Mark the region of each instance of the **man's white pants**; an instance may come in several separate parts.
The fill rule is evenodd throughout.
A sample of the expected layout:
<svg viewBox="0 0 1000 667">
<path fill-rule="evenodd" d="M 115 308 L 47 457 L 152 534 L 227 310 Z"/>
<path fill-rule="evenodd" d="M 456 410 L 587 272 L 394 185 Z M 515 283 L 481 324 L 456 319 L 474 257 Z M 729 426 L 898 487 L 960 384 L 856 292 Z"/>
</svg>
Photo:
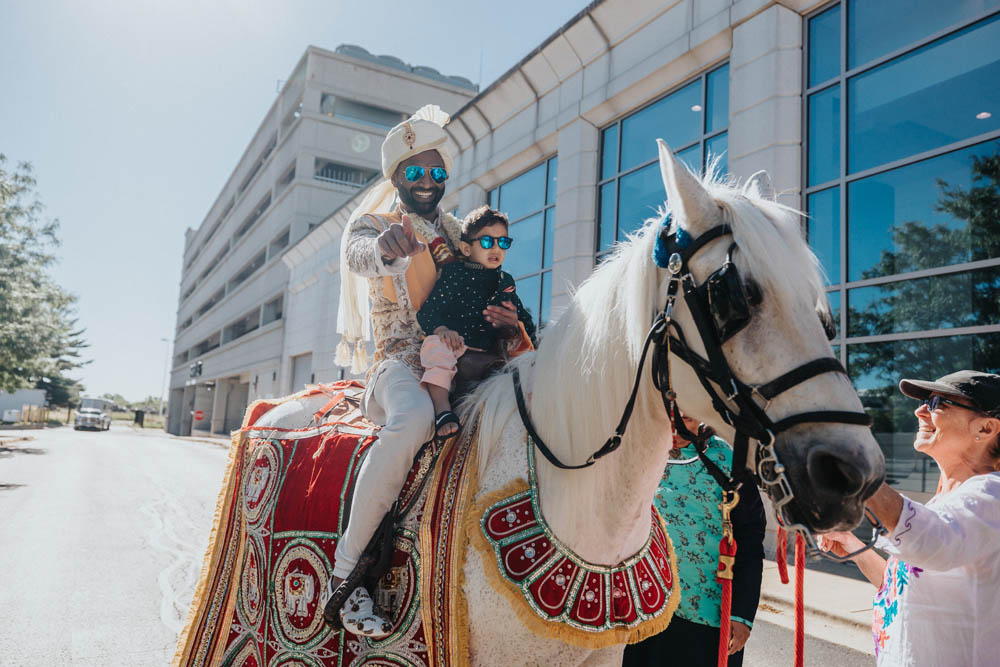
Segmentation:
<svg viewBox="0 0 1000 667">
<path fill-rule="evenodd" d="M 381 362 L 368 386 L 362 402 L 362 409 L 370 420 L 382 426 L 378 440 L 372 445 L 359 470 L 348 524 L 337 545 L 333 575 L 342 579 L 350 574 L 382 519 L 397 498 L 411 468 L 414 457 L 422 444 L 431 438 L 434 432 L 434 409 L 429 395 L 409 368 L 397 360 L 388 359 Z"/>
</svg>

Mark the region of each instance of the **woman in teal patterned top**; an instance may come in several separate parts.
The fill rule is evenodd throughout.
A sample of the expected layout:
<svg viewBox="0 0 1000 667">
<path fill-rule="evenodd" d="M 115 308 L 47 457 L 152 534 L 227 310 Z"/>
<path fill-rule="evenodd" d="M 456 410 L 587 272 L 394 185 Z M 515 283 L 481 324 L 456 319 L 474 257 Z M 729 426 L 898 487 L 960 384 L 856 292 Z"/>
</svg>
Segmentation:
<svg viewBox="0 0 1000 667">
<path fill-rule="evenodd" d="M 681 601 L 669 626 L 662 633 L 625 648 L 623 667 L 644 667 L 663 664 L 666 657 L 677 665 L 716 667 L 721 609 L 721 587 L 716 578 L 719 543 L 722 537 L 721 490 L 687 442 L 675 434 L 671 459 L 694 458 L 692 463 L 668 465 L 654 502 L 665 521 L 677 555 L 678 577 L 681 587 Z M 742 667 L 743 648 L 749 636 L 759 599 L 763 558 L 763 543 L 766 521 L 761 500 L 754 484 L 751 480 L 740 488 L 740 501 L 731 514 L 737 547 L 737 554 L 734 566 L 729 667 Z M 724 440 L 713 436 L 707 442 L 706 455 L 727 474 L 731 467 L 732 449 Z M 685 417 L 685 425 L 693 432 L 697 432 L 698 422 Z"/>
</svg>

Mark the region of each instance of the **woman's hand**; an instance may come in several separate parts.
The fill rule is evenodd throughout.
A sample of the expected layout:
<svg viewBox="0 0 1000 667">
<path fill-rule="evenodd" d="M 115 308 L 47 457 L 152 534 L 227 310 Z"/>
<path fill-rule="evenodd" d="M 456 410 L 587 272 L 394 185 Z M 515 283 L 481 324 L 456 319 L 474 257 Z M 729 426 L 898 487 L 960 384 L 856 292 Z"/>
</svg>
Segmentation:
<svg viewBox="0 0 1000 667">
<path fill-rule="evenodd" d="M 739 621 L 732 621 L 729 646 L 729 655 L 733 655 L 743 649 L 750 635 L 751 629 L 746 625 Z"/>
<path fill-rule="evenodd" d="M 457 354 L 464 345 L 464 341 L 463 337 L 453 330 L 451 330 L 442 325 L 438 327 L 434 330 L 434 335 L 437 335 L 451 350 Z"/>
<path fill-rule="evenodd" d="M 843 557 L 864 547 L 864 543 L 851 532 L 835 531 L 819 535 L 817 542 L 821 550 L 831 552 L 836 556 Z"/>
</svg>

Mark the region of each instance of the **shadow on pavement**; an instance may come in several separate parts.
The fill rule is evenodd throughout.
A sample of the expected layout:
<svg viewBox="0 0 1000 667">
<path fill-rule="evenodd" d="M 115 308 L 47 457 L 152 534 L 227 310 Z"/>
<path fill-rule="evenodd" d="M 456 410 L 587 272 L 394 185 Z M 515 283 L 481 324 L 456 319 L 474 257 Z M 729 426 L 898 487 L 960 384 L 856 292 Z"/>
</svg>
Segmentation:
<svg viewBox="0 0 1000 667">
<path fill-rule="evenodd" d="M 24 484 L 0 483 L 0 491 L 4 491 L 13 490 L 25 486 Z"/>
<path fill-rule="evenodd" d="M 0 458 L 8 458 L 15 454 L 43 455 L 48 453 L 48 450 L 43 448 L 23 447 L 10 446 L 0 445 Z"/>
</svg>

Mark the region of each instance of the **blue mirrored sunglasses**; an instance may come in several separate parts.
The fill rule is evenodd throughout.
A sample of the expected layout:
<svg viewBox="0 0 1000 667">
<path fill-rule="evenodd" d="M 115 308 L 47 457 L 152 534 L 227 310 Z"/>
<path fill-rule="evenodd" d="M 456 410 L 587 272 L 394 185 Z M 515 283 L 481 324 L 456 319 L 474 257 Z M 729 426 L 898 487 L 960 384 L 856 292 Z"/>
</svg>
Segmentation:
<svg viewBox="0 0 1000 667">
<path fill-rule="evenodd" d="M 422 179 L 427 170 L 425 167 L 417 165 L 410 165 L 405 168 L 404 173 L 406 179 L 410 182 L 416 182 Z M 432 179 L 437 183 L 442 183 L 449 177 L 446 169 L 442 167 L 433 167 L 429 170 Z"/>
<path fill-rule="evenodd" d="M 478 240 L 480 245 L 484 249 L 491 249 L 495 242 L 499 247 L 501 249 L 506 250 L 510 248 L 513 242 L 512 238 L 508 236 L 492 237 L 493 236 L 484 235 L 472 240 Z"/>
<path fill-rule="evenodd" d="M 973 406 L 965 405 L 936 395 L 921 401 L 921 405 L 926 405 L 931 412 L 936 411 L 939 406 L 943 403 L 944 404 L 958 407 L 970 410 L 975 412 L 979 412 L 979 410 Z"/>
</svg>

